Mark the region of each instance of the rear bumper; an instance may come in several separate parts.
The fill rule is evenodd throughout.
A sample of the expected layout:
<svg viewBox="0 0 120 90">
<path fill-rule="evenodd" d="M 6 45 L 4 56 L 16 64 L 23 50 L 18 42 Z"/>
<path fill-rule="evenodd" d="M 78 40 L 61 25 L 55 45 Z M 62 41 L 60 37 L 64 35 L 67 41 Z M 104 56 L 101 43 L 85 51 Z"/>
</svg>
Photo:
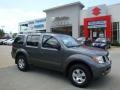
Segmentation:
<svg viewBox="0 0 120 90">
<path fill-rule="evenodd" d="M 113 62 L 110 61 L 104 64 L 100 64 L 92 68 L 93 72 L 93 77 L 96 78 L 107 75 L 109 72 L 110 74 L 111 68 L 111 63 Z"/>
<path fill-rule="evenodd" d="M 92 46 L 95 47 L 105 49 L 106 46 Z"/>
</svg>

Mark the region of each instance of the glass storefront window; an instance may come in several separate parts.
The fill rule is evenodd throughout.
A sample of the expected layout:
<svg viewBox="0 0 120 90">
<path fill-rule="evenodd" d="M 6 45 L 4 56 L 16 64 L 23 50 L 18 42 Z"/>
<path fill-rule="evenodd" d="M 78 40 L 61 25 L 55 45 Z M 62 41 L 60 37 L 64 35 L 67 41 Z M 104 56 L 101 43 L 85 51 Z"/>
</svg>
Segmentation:
<svg viewBox="0 0 120 90">
<path fill-rule="evenodd" d="M 80 27 L 80 37 L 83 37 L 84 35 L 84 26 L 82 24 Z"/>
<path fill-rule="evenodd" d="M 119 22 L 113 22 L 112 27 L 112 31 L 113 29 L 112 33 L 113 31 L 112 36 L 113 42 L 115 42 L 119 40 Z"/>
</svg>

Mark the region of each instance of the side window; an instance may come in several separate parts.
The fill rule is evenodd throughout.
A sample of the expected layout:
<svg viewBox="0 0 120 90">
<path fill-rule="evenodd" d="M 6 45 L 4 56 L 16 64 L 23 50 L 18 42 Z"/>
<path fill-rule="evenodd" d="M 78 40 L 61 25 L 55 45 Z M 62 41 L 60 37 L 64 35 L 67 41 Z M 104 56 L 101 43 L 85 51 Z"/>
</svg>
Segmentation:
<svg viewBox="0 0 120 90">
<path fill-rule="evenodd" d="M 58 42 L 55 38 L 51 36 L 45 35 L 44 37 L 43 35 L 42 46 L 42 47 L 49 48 L 56 48 L 57 47 L 59 43 Z"/>
<path fill-rule="evenodd" d="M 15 44 L 23 44 L 24 42 L 24 36 L 19 36 L 15 38 L 14 43 Z"/>
<path fill-rule="evenodd" d="M 28 36 L 26 42 L 29 47 L 32 43 L 31 40 L 31 38 L 32 36 Z"/>
<path fill-rule="evenodd" d="M 51 38 L 52 37 L 48 35 L 44 35 L 42 41 L 42 43 L 43 43 L 47 40 Z M 42 45 L 43 45 L 43 44 L 42 44 Z"/>
<path fill-rule="evenodd" d="M 38 46 L 40 38 L 40 36 L 38 35 L 34 35 L 30 36 L 30 34 L 27 38 L 27 42 L 26 40 L 28 46 Z"/>
</svg>

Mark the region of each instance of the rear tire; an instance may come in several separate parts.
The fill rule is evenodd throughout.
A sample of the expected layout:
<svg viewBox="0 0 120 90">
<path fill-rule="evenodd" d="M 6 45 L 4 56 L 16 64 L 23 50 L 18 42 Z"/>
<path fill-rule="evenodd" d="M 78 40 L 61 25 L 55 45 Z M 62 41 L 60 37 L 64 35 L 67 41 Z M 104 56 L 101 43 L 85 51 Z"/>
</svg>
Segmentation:
<svg viewBox="0 0 120 90">
<path fill-rule="evenodd" d="M 29 65 L 28 65 L 26 57 L 23 55 L 21 55 L 16 58 L 17 60 L 17 66 L 20 71 L 25 71 L 29 70 Z"/>
<path fill-rule="evenodd" d="M 88 86 L 89 81 L 90 83 L 91 77 L 91 73 L 87 66 L 86 66 L 82 64 L 76 64 L 72 66 L 71 66 L 69 70 L 69 78 L 72 84 L 78 87 L 84 87 Z"/>
</svg>

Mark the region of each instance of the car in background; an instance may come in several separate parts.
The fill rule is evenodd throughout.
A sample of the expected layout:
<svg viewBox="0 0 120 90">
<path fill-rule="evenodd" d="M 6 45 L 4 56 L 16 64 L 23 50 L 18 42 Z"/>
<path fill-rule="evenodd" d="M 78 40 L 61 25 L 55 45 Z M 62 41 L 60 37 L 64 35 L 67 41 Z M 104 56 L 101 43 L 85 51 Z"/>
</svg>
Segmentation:
<svg viewBox="0 0 120 90">
<path fill-rule="evenodd" d="M 84 37 L 79 37 L 77 40 L 80 45 L 84 45 L 86 41 L 86 38 Z"/>
<path fill-rule="evenodd" d="M 3 45 L 4 41 L 8 40 L 6 39 L 0 39 L 0 45 Z"/>
<path fill-rule="evenodd" d="M 14 39 L 9 39 L 6 41 L 6 45 L 12 45 L 12 44 L 14 41 Z"/>
<path fill-rule="evenodd" d="M 8 40 L 10 39 L 6 39 L 3 41 L 3 45 L 6 45 L 7 40 Z"/>
<path fill-rule="evenodd" d="M 107 49 L 111 48 L 111 43 L 109 39 L 105 38 L 97 38 L 92 44 L 93 47 L 102 48 L 103 49 Z"/>
<path fill-rule="evenodd" d="M 0 40 L 0 44 L 1 46 L 3 42 L 1 38 Z"/>
</svg>

